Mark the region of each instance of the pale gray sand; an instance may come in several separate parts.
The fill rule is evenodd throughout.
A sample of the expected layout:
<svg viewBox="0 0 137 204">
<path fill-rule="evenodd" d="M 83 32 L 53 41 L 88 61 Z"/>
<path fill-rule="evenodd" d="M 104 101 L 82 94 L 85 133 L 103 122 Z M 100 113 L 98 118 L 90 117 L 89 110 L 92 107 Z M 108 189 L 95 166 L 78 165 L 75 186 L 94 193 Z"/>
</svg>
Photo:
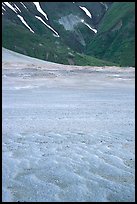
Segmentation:
<svg viewBox="0 0 137 204">
<path fill-rule="evenodd" d="M 15 54 L 3 50 L 3 63 L 2 120 L 3 124 L 2 159 L 2 183 L 3 191 L 2 198 L 3 202 L 8 201 L 31 201 L 35 202 L 42 201 L 58 201 L 62 202 L 67 201 L 92 201 L 96 202 L 111 201 L 109 202 L 118 201 L 131 202 L 135 201 L 135 155 L 134 151 L 135 133 L 135 105 L 134 68 L 126 68 L 108 67 L 104 68 L 90 67 L 67 66 L 41 62 L 34 63 L 34 60 L 19 56 L 15 59 Z M 8 62 L 6 55 L 11 59 Z M 18 58 L 23 61 L 18 62 Z"/>
</svg>

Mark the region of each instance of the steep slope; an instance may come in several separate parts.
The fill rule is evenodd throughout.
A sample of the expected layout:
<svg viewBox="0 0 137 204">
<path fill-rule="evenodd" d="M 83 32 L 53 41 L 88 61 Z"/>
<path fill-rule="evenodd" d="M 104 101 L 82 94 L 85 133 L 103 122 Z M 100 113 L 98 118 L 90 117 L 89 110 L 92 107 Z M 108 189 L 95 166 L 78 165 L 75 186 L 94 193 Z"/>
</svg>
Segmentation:
<svg viewBox="0 0 137 204">
<path fill-rule="evenodd" d="M 127 66 L 135 66 L 135 7 L 134 2 L 115 2 L 110 8 L 106 14 L 103 18 L 100 24 L 98 29 L 98 33 L 89 45 L 86 53 L 90 55 L 93 55 L 102 59 L 108 60 L 119 63 L 120 65 Z"/>
<path fill-rule="evenodd" d="M 111 65 L 134 66 L 134 26 L 134 3 L 120 2 L 122 3 L 114 2 L 9 2 L 2 2 L 2 43 L 3 47 L 7 48 L 20 53 L 45 60 L 51 61 L 64 64 L 89 65 L 93 65 L 97 66 L 104 65 Z"/>
<path fill-rule="evenodd" d="M 20 25 L 25 29 L 30 30 L 21 22 L 20 15 L 25 20 L 33 32 L 41 36 L 45 34 L 50 33 L 50 35 L 54 34 L 54 37 L 62 38 L 63 42 L 67 44 L 68 46 L 73 48 L 74 50 L 83 52 L 86 45 L 89 39 L 91 40 L 95 33 L 99 22 L 103 15 L 105 14 L 106 10 L 104 6 L 98 2 L 85 3 L 81 2 L 76 3 L 72 2 L 40 2 L 39 5 L 42 10 L 42 14 L 37 7 L 38 5 L 33 2 L 24 2 L 22 6 L 21 2 L 10 2 L 9 5 L 4 2 L 3 5 L 3 11 L 2 9 L 3 15 L 3 20 L 7 19 L 17 27 Z M 86 13 L 83 9 L 86 9 L 90 13 L 91 17 Z M 3 22 L 4 24 L 8 24 L 4 21 Z M 18 9 L 15 8 L 18 7 Z M 73 44 L 72 42 L 73 39 Z"/>
<path fill-rule="evenodd" d="M 88 23 L 88 17 L 85 12 L 81 9 L 79 5 L 76 5 L 71 2 L 51 2 L 53 3 L 45 2 L 47 3 L 41 2 L 38 7 L 36 3 L 30 2 L 24 2 L 22 5 L 22 2 L 12 2 L 8 4 L 4 2 L 3 5 L 3 11 L 2 34 L 3 38 L 2 41 L 3 47 L 7 48 L 20 53 L 34 57 L 46 60 L 64 64 L 89 65 L 94 65 L 98 66 L 103 65 L 114 65 L 113 63 L 109 62 L 102 61 L 93 57 L 87 56 L 79 53 L 84 53 L 84 50 L 89 37 L 94 36 L 94 31 L 90 29 L 91 27 L 90 22 Z M 98 4 L 92 5 L 100 7 L 100 12 L 104 12 L 104 8 Z M 80 21 L 84 19 L 84 23 Z M 24 20 L 26 24 L 23 23 L 23 19 Z M 79 4 L 82 5 L 82 9 L 84 4 Z M 90 28 L 88 27 L 90 24 Z M 86 23 L 87 25 L 83 24 Z"/>
<path fill-rule="evenodd" d="M 47 34 L 46 36 L 40 36 L 36 34 L 33 35 L 33 34 L 26 30 L 22 29 L 21 25 L 16 31 L 16 28 L 10 24 L 9 25 L 8 27 L 6 24 L 6 28 L 3 29 L 3 46 L 8 49 L 15 51 L 19 53 L 45 60 L 49 61 L 63 64 L 82 65 L 100 66 L 107 65 L 116 65 L 115 63 L 109 62 L 93 57 L 80 54 L 70 48 L 61 42 L 60 40 L 56 39 L 53 40 L 54 37 L 50 35 L 47 38 Z M 17 37 L 20 36 L 20 38 Z"/>
</svg>

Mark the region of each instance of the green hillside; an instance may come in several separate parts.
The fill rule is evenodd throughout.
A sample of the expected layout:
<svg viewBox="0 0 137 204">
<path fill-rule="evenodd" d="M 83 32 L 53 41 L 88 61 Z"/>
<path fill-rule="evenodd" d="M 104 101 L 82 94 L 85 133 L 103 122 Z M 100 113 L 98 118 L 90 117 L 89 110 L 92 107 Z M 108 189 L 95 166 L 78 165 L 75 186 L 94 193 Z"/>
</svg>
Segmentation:
<svg viewBox="0 0 137 204">
<path fill-rule="evenodd" d="M 34 34 L 25 29 L 22 28 L 22 26 L 17 26 L 17 28 L 14 24 L 10 23 L 3 24 L 2 35 L 2 46 L 8 49 L 13 50 L 19 53 L 45 60 L 47 60 L 53 62 L 64 64 L 82 65 L 84 66 L 89 65 L 93 66 L 112 65 L 117 65 L 113 63 L 101 60 L 97 58 L 80 54 L 74 51 L 70 48 L 64 44 L 64 43 L 60 38 L 56 38 L 50 34 L 51 33 L 47 30 L 46 34 L 41 36 L 37 34 Z"/>
<path fill-rule="evenodd" d="M 112 62 L 120 64 L 122 66 L 135 66 L 135 3 L 133 2 L 114 2 L 108 11 L 104 16 L 99 26 L 99 31 L 98 33 L 88 46 L 86 53 L 87 54 L 106 60 L 112 61 Z"/>
<path fill-rule="evenodd" d="M 6 48 L 22 54 L 49 61 L 64 64 L 81 65 L 102 66 L 106 65 L 131 66 L 135 66 L 135 2 L 102 2 L 78 2 L 74 3 L 70 2 L 41 2 L 42 7 L 48 16 L 49 20 L 45 22 L 57 31 L 60 37 L 55 36 L 52 31 L 34 16 L 40 16 L 40 14 L 33 3 L 25 2 L 27 9 L 21 6 L 20 2 L 16 2 L 17 6 L 21 9 L 21 13 L 18 11 L 23 17 L 31 28 L 35 31 L 34 33 L 30 32 L 28 28 L 26 28 L 18 17 L 18 15 L 5 5 L 5 12 L 3 9 L 2 22 L 2 46 Z M 94 17 L 90 18 L 81 10 L 79 6 L 83 6 L 89 10 Z M 85 22 L 90 26 L 97 29 L 97 33 L 95 33 L 81 21 Z M 14 6 L 14 2 L 10 3 Z"/>
</svg>

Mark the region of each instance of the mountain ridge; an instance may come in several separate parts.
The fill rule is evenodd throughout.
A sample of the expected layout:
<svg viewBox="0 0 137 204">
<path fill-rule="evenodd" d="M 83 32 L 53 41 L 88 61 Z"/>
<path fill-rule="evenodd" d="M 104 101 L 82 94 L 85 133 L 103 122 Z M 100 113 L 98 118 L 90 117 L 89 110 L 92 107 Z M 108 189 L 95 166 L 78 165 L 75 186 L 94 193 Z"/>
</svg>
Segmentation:
<svg viewBox="0 0 137 204">
<path fill-rule="evenodd" d="M 108 65 L 120 65 L 129 66 L 134 64 L 134 62 L 128 64 L 127 61 L 125 64 L 121 61 L 113 59 L 114 58 L 110 56 L 99 55 L 97 52 L 103 44 L 98 37 L 101 33 L 99 29 L 102 22 L 104 18 L 107 18 L 107 14 L 108 12 L 113 14 L 113 7 L 117 4 L 114 2 L 12 2 L 8 3 L 8 2 L 2 4 L 3 19 L 2 20 L 2 44 L 5 48 L 27 55 L 45 60 L 52 61 L 57 63 L 77 65 L 91 65 L 100 66 L 105 64 Z M 106 41 L 113 40 L 113 31 L 110 37 L 107 37 Z M 96 38 L 98 42 L 95 50 L 96 42 Z M 132 35 L 132 40 L 134 37 L 134 32 Z M 133 48 L 131 54 L 133 57 Z M 134 23 L 131 27 L 134 28 Z M 118 9 L 120 6 L 118 4 Z"/>
</svg>

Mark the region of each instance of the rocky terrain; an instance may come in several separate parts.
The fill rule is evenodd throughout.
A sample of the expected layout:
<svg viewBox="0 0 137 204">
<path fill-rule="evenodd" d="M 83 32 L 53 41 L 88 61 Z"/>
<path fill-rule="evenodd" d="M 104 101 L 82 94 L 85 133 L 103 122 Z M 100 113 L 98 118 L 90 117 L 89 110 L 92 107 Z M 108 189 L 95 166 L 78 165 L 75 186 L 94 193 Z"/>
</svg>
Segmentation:
<svg viewBox="0 0 137 204">
<path fill-rule="evenodd" d="M 115 202 L 135 202 L 135 151 L 135 100 L 134 67 L 105 67 L 77 66 L 57 64 L 44 61 L 28 57 L 3 49 L 2 52 L 2 126 L 3 130 L 2 141 L 2 202 L 25 202 L 45 202 L 56 201 L 63 202 L 68 201 Z"/>
</svg>

